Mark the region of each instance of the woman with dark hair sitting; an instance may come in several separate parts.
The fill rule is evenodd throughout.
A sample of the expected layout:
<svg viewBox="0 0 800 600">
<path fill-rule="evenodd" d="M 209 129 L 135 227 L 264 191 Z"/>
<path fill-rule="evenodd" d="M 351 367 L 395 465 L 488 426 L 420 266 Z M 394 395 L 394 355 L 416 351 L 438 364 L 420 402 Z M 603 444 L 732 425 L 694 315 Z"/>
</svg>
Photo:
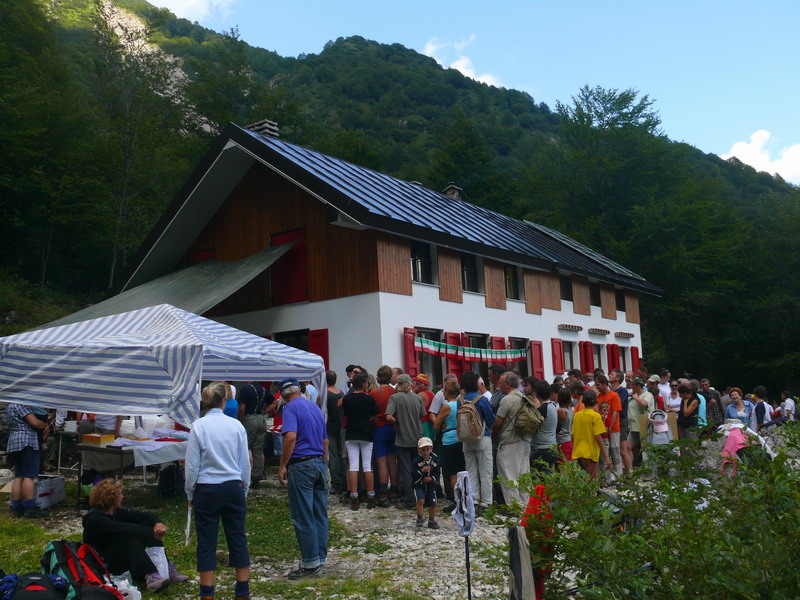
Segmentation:
<svg viewBox="0 0 800 600">
<path fill-rule="evenodd" d="M 105 479 L 94 486 L 89 499 L 90 509 L 83 519 L 83 542 L 93 546 L 105 560 L 112 575 L 117 575 L 129 571 L 135 581 L 144 581 L 149 591 L 161 591 L 172 582 L 186 582 L 188 577 L 180 573 L 172 562 L 168 561 L 169 578 L 162 578 L 147 552 L 147 548 L 160 548 L 163 553 L 163 539 L 168 529 L 156 514 L 121 508 L 123 498 L 121 482 L 109 479 Z"/>
</svg>

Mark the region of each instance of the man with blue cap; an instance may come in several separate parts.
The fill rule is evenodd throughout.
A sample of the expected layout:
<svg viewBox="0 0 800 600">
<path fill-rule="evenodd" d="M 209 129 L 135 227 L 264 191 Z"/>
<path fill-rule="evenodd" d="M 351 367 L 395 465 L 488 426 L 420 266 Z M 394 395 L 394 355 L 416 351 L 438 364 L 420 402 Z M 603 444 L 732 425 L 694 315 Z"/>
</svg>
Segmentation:
<svg viewBox="0 0 800 600">
<path fill-rule="evenodd" d="M 324 417 L 320 408 L 302 395 L 298 379 L 288 378 L 279 382 L 278 389 L 285 404 L 283 411 L 283 443 L 281 459 L 278 473 L 281 484 L 287 486 L 291 518 L 301 552 L 301 560 L 299 568 L 288 573 L 289 579 L 298 579 L 322 573 L 327 556 L 328 540 L 328 519 L 327 515 L 328 487 L 327 463 L 328 459 L 328 440 Z"/>
</svg>

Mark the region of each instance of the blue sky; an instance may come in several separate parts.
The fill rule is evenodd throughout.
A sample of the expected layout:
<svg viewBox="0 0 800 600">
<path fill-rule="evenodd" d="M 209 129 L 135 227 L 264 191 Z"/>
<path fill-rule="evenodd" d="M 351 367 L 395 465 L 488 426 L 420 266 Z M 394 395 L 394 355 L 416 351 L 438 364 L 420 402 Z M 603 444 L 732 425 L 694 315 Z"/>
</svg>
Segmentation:
<svg viewBox="0 0 800 600">
<path fill-rule="evenodd" d="M 243 40 L 286 56 L 320 52 L 327 41 L 356 34 L 383 43 L 398 43 L 434 57 L 443 66 L 457 68 L 469 76 L 491 84 L 522 90 L 554 108 L 557 100 L 567 103 L 583 84 L 622 89 L 632 87 L 653 98 L 662 119 L 662 127 L 670 138 L 725 157 L 732 154 L 755 167 L 800 184 L 800 2 L 792 0 L 754 2 L 689 0 L 635 1 L 565 0 L 423 1 L 292 0 L 150 0 L 218 32 L 238 25 Z"/>
</svg>

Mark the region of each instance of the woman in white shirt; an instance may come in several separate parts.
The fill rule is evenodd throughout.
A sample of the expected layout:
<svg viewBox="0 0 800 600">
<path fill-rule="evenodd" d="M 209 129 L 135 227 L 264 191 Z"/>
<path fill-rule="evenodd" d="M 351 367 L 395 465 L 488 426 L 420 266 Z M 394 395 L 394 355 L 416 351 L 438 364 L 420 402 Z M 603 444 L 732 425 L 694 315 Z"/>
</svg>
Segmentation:
<svg viewBox="0 0 800 600">
<path fill-rule="evenodd" d="M 216 568 L 216 551 L 219 521 L 222 520 L 229 551 L 229 564 L 236 570 L 236 583 L 234 593 L 236 600 L 249 600 L 249 557 L 245 532 L 246 496 L 250 481 L 250 465 L 246 432 L 240 421 L 228 417 L 222 412 L 227 397 L 224 383 L 214 382 L 202 390 L 202 409 L 207 411 L 204 416 L 193 423 L 187 444 L 185 488 L 189 502 L 194 507 L 197 536 L 197 558 L 200 583 L 200 596 L 202 600 L 214 600 L 214 575 Z"/>
</svg>

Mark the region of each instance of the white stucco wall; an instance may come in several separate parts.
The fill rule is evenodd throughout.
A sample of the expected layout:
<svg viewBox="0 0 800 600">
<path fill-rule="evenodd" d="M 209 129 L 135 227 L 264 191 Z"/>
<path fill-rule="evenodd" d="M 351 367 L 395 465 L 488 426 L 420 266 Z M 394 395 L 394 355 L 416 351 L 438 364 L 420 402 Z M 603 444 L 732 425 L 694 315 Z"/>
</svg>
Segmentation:
<svg viewBox="0 0 800 600">
<path fill-rule="evenodd" d="M 621 348 L 641 347 L 640 325 L 626 322 L 624 312 L 618 312 L 616 320 L 602 318 L 600 307 L 591 306 L 591 315 L 573 314 L 572 302 L 562 301 L 562 311 L 543 309 L 541 315 L 527 314 L 524 301 L 507 300 L 506 310 L 485 307 L 485 295 L 464 292 L 463 303 L 445 302 L 439 300 L 439 290 L 436 286 L 414 283 L 412 297 L 380 292 L 380 307 L 382 338 L 381 354 L 386 364 L 403 365 L 402 332 L 404 327 L 417 327 L 440 329 L 446 332 L 466 332 L 508 337 L 526 338 L 542 341 L 546 378 L 553 376 L 550 338 L 559 338 L 570 342 L 591 341 L 596 344 L 619 344 Z M 584 328 L 581 332 L 560 331 L 557 325 L 561 323 L 579 325 Z M 588 328 L 609 329 L 612 333 L 606 336 L 588 334 Z M 617 338 L 613 335 L 617 330 L 635 334 L 633 338 Z M 602 367 L 607 368 L 607 357 L 604 350 L 602 354 Z M 576 346 L 574 354 L 577 364 L 578 356 Z"/>
<path fill-rule="evenodd" d="M 439 290 L 437 286 L 414 283 L 412 296 L 380 292 L 312 303 L 303 303 L 219 318 L 222 323 L 259 335 L 302 329 L 328 329 L 330 367 L 343 377 L 346 364 L 361 364 L 372 373 L 382 364 L 403 366 L 402 332 L 404 327 L 420 327 L 452 332 L 466 332 L 496 336 L 525 338 L 542 341 L 546 378 L 553 376 L 550 338 L 559 338 L 570 342 L 587 341 L 602 345 L 614 343 L 627 350 L 629 362 L 631 345 L 641 348 L 640 325 L 626 322 L 624 313 L 618 311 L 616 320 L 602 319 L 600 307 L 591 306 L 591 316 L 573 314 L 572 302 L 562 301 L 562 311 L 543 309 L 541 316 L 525 313 L 525 302 L 508 300 L 506 310 L 486 308 L 484 295 L 464 292 L 463 304 L 439 301 Z M 576 332 L 558 330 L 559 323 L 581 325 L 584 331 Z M 589 335 L 588 328 L 600 328 L 612 331 L 608 336 Z M 618 331 L 633 333 L 633 338 L 618 338 L 613 335 Z M 602 353 L 602 368 L 608 368 L 605 348 Z M 578 367 L 578 351 L 576 346 L 573 354 Z"/>
</svg>

